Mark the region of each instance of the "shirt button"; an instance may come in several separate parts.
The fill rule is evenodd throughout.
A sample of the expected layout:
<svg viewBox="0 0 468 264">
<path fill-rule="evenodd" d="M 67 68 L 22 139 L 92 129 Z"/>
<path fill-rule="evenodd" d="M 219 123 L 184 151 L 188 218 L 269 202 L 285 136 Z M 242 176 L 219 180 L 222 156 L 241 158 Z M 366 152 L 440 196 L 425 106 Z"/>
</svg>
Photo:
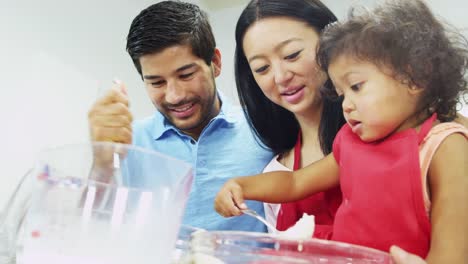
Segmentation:
<svg viewBox="0 0 468 264">
<path fill-rule="evenodd" d="M 201 160 L 199 163 L 200 166 L 205 166 L 206 165 L 206 161 L 205 160 Z"/>
<path fill-rule="evenodd" d="M 192 139 L 191 138 L 190 142 L 192 145 L 196 144 L 196 141 Z"/>
</svg>

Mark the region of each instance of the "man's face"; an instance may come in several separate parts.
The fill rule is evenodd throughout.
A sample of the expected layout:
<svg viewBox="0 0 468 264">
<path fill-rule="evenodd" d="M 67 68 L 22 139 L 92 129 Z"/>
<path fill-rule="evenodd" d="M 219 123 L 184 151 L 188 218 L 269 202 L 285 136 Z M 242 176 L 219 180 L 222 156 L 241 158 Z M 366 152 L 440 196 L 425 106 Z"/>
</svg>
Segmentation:
<svg viewBox="0 0 468 264">
<path fill-rule="evenodd" d="M 217 98 L 214 78 L 220 75 L 221 61 L 219 50 L 216 50 L 210 66 L 206 64 L 204 60 L 198 57 L 193 54 L 190 45 L 176 45 L 165 49 L 160 52 L 142 56 L 140 60 L 143 78 L 149 97 L 159 112 L 161 112 L 171 123 L 185 133 L 195 138 L 197 138 L 208 122 L 219 113 L 220 107 L 219 99 Z"/>
</svg>

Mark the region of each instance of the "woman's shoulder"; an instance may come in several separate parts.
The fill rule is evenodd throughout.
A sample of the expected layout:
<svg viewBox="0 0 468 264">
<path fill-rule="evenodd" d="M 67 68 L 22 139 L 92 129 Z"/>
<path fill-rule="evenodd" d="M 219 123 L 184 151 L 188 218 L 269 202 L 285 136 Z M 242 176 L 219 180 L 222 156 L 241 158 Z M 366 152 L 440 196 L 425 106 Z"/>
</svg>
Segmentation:
<svg viewBox="0 0 468 264">
<path fill-rule="evenodd" d="M 291 169 L 290 169 L 279 162 L 279 155 L 274 156 L 271 160 L 266 166 L 263 171 L 263 172 L 278 171 L 291 171 Z"/>
</svg>

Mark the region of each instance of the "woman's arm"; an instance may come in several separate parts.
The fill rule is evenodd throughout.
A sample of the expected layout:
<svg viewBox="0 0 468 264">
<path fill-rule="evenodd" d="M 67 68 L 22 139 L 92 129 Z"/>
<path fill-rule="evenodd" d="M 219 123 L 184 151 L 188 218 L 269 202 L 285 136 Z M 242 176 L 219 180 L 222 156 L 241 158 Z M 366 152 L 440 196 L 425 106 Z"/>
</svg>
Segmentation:
<svg viewBox="0 0 468 264">
<path fill-rule="evenodd" d="M 431 217 L 432 234 L 430 251 L 426 260 L 429 263 L 465 263 L 468 258 L 468 140 L 461 134 L 457 133 L 449 136 L 442 142 L 435 154 L 429 168 L 428 178 L 432 204 L 431 211 Z"/>
<path fill-rule="evenodd" d="M 234 178 L 230 180 L 222 187 L 215 200 L 215 208 L 217 212 L 224 216 L 241 215 L 240 209 L 245 209 L 244 200 L 255 200 L 272 203 L 279 203 L 295 201 L 306 197 L 318 192 L 323 191 L 336 186 L 339 184 L 339 167 L 333 155 L 329 154 L 328 156 L 301 169 L 293 172 L 285 171 L 278 171 L 265 173 L 252 176 Z"/>
</svg>

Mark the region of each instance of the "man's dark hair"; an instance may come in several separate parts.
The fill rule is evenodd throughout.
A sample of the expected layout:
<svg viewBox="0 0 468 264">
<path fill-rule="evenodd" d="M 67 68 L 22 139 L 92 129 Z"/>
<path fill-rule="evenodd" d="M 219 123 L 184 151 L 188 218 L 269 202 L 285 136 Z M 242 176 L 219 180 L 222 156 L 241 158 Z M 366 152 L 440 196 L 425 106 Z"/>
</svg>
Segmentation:
<svg viewBox="0 0 468 264">
<path fill-rule="evenodd" d="M 204 60 L 210 66 L 211 62 L 216 46 L 215 39 L 206 13 L 200 9 L 197 5 L 178 1 L 163 1 L 158 3 L 154 4 L 143 10 L 136 16 L 131 25 L 127 38 L 127 43 L 126 48 L 138 72 L 142 75 L 141 65 L 139 60 L 142 56 L 159 52 L 166 48 L 177 45 L 190 45 L 194 55 Z"/>
</svg>

